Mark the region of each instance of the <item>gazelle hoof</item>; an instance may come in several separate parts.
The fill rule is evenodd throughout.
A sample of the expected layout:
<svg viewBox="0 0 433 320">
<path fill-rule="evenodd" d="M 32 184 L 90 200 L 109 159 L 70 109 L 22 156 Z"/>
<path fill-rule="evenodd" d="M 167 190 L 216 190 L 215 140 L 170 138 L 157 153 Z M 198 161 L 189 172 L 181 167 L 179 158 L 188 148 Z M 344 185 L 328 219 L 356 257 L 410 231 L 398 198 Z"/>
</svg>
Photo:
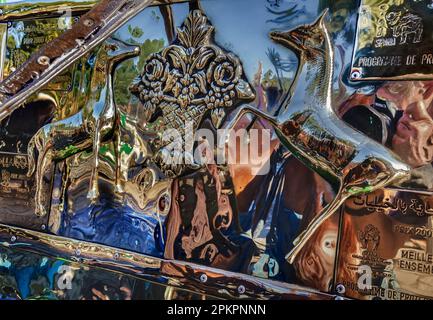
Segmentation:
<svg viewBox="0 0 433 320">
<path fill-rule="evenodd" d="M 46 209 L 42 206 L 36 206 L 35 213 L 36 216 L 40 217 L 44 217 L 48 214 L 47 213 Z"/>
<path fill-rule="evenodd" d="M 87 198 L 93 203 L 95 203 L 99 198 L 99 192 L 95 190 L 90 190 L 87 195 Z"/>
<path fill-rule="evenodd" d="M 295 259 L 297 255 L 297 253 L 295 249 L 295 248 L 287 254 L 285 258 L 286 260 L 289 264 L 293 264 Z"/>
</svg>

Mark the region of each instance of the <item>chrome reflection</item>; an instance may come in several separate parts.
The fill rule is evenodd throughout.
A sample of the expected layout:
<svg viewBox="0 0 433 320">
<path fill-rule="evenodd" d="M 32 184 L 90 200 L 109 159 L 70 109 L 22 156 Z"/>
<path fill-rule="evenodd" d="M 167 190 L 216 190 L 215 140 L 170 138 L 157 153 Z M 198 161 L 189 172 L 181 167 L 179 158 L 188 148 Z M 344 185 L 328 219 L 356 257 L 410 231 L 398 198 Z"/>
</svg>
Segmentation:
<svg viewBox="0 0 433 320">
<path fill-rule="evenodd" d="M 96 63 L 92 77 L 90 96 L 84 107 L 76 114 L 66 119 L 49 124 L 40 129 L 31 140 L 28 147 L 29 163 L 29 176 L 36 172 L 36 205 L 35 214 L 45 216 L 47 211 L 43 204 L 41 191 L 43 187 L 42 179 L 47 166 L 56 161 L 65 159 L 90 147 L 93 148 L 92 174 L 89 189 L 88 198 L 94 201 L 99 198 L 98 182 L 99 158 L 101 143 L 112 132 L 116 122 L 117 113 L 113 95 L 112 84 L 113 73 L 116 65 L 124 60 L 139 55 L 138 47 L 129 45 L 113 39 L 105 42 L 98 51 L 95 58 Z M 38 160 L 35 162 L 35 150 L 38 154 Z"/>
<path fill-rule="evenodd" d="M 293 155 L 332 184 L 336 194 L 335 199 L 319 214 L 311 220 L 308 226 L 294 241 L 294 248 L 285 258 L 292 264 L 297 255 L 322 224 L 338 210 L 343 203 L 351 196 L 376 190 L 401 180 L 409 178 L 410 168 L 388 149 L 350 127 L 337 117 L 334 112 L 331 97 L 334 68 L 334 53 L 329 32 L 325 24 L 326 11 L 311 25 L 304 25 L 287 32 L 272 32 L 270 35 L 273 40 L 295 51 L 299 59 L 298 70 L 288 99 L 284 101 L 277 116 L 273 117 L 251 106 L 244 106 L 229 127 L 233 127 L 245 113 L 251 113 L 268 121 L 273 125 L 282 143 L 291 151 Z"/>
</svg>

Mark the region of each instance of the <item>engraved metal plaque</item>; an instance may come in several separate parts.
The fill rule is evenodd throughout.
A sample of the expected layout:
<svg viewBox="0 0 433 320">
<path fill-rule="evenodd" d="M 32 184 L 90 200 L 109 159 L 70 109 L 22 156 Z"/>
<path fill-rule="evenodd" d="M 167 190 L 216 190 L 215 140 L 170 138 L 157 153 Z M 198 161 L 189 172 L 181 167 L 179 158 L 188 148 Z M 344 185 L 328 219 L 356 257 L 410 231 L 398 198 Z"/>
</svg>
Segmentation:
<svg viewBox="0 0 433 320">
<path fill-rule="evenodd" d="M 79 78 L 80 71 L 73 67 L 58 76 L 41 91 L 33 96 L 25 103 L 25 107 L 17 110 L 9 117 L 0 123 L 0 215 L 3 222 L 15 225 L 39 230 L 47 227 L 47 217 L 42 218 L 35 215 L 34 203 L 35 187 L 34 177 L 28 177 L 27 174 L 29 165 L 27 151 L 28 144 L 33 135 L 44 125 L 55 119 L 60 119 L 73 112 L 74 96 L 75 92 L 72 90 L 74 78 Z M 6 77 L 22 64 L 36 51 L 43 45 L 57 37 L 71 26 L 77 18 L 64 16 L 39 19 L 12 19 L 0 25 L 1 50 L 0 54 L 2 67 L 1 78 Z M 44 200 L 49 206 L 50 200 L 52 175 L 54 166 L 44 173 L 44 194 L 47 194 Z"/>
<path fill-rule="evenodd" d="M 432 21 L 433 15 L 433 2 L 429 0 L 421 0 L 417 1 L 407 0 L 398 1 L 394 0 L 362 0 L 359 12 L 356 43 L 350 77 L 352 81 L 386 79 L 394 80 L 417 79 L 433 79 L 433 40 L 431 36 L 433 29 Z"/>
<path fill-rule="evenodd" d="M 343 226 L 338 268 L 337 284 L 343 285 L 346 289 L 347 296 L 359 299 L 403 300 L 423 300 L 433 298 L 433 195 L 392 189 L 385 189 L 372 194 L 350 199 L 345 205 Z"/>
</svg>

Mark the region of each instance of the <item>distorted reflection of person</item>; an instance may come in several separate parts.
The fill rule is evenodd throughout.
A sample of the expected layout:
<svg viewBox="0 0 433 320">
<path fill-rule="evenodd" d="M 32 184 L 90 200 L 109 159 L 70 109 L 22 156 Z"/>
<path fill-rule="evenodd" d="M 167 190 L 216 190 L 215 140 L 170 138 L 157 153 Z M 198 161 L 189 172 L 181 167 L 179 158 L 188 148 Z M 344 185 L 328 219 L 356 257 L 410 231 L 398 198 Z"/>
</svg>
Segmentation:
<svg viewBox="0 0 433 320">
<path fill-rule="evenodd" d="M 433 81 L 392 81 L 381 84 L 372 94 L 356 93 L 340 107 L 339 112 L 343 120 L 375 140 L 385 145 L 399 155 L 401 159 L 414 168 L 411 179 L 407 182 L 403 183 L 403 187 L 433 189 Z"/>
</svg>

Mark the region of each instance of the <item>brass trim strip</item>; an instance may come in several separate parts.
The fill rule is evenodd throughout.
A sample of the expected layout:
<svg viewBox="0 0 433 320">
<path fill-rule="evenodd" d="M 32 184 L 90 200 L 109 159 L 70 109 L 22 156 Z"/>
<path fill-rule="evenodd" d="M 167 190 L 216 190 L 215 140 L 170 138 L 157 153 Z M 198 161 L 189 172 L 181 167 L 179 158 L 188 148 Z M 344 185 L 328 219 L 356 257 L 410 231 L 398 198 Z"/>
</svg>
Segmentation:
<svg viewBox="0 0 433 320">
<path fill-rule="evenodd" d="M 22 250 L 61 259 L 111 271 L 130 275 L 145 280 L 225 299 L 257 299 L 261 300 L 276 299 L 319 300 L 334 300 L 336 296 L 320 292 L 304 287 L 265 279 L 261 279 L 251 276 L 208 267 L 181 261 L 162 259 L 102 245 L 51 235 L 0 224 L 0 246 L 13 249 Z"/>
<path fill-rule="evenodd" d="M 38 1 L 40 0 L 32 1 L 27 0 L 19 2 L 0 4 L 0 22 L 4 22 L 18 20 L 22 20 L 32 18 L 52 17 L 61 16 L 62 8 L 67 7 L 71 8 L 71 12 L 75 15 L 81 15 L 92 9 L 94 5 L 101 1 L 99 0 L 75 0 L 50 2 Z M 154 0 L 151 6 L 188 2 L 188 0 Z"/>
</svg>

